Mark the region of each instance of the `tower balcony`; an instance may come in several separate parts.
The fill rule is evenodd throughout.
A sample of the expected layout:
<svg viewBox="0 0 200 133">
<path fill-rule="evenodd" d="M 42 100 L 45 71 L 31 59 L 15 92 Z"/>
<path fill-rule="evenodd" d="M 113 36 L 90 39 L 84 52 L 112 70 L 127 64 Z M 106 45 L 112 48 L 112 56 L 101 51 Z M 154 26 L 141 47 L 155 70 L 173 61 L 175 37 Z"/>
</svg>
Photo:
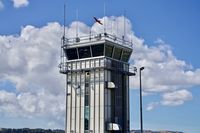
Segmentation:
<svg viewBox="0 0 200 133">
<path fill-rule="evenodd" d="M 66 74 L 68 73 L 80 71 L 88 71 L 98 69 L 107 69 L 113 71 L 117 71 L 126 74 L 130 76 L 135 74 L 135 72 L 133 71 L 129 71 L 132 69 L 129 69 L 129 63 L 116 60 L 108 57 L 102 56 L 98 57 L 88 58 L 76 60 L 67 60 L 67 61 L 60 64 L 60 73 Z"/>
</svg>

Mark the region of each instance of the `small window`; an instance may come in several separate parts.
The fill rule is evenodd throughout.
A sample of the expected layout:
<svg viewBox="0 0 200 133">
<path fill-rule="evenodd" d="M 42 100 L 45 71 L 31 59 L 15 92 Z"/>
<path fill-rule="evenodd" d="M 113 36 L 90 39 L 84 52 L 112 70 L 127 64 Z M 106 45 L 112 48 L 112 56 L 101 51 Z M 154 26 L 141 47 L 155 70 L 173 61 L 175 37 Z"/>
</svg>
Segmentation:
<svg viewBox="0 0 200 133">
<path fill-rule="evenodd" d="M 128 62 L 129 58 L 130 58 L 131 52 L 129 51 L 123 51 L 122 59 L 121 60 L 125 62 Z"/>
<path fill-rule="evenodd" d="M 105 56 L 110 57 L 112 57 L 113 50 L 113 46 L 107 45 L 105 47 Z"/>
<path fill-rule="evenodd" d="M 85 95 L 85 106 L 89 106 L 89 102 L 90 104 L 89 100 L 90 101 L 89 99 L 89 95 Z"/>
<path fill-rule="evenodd" d="M 85 106 L 84 111 L 84 119 L 85 123 L 84 126 L 84 130 L 89 130 L 89 122 L 90 116 L 89 118 L 90 114 L 90 110 L 89 106 Z"/>
<path fill-rule="evenodd" d="M 84 47 L 78 48 L 79 56 L 80 60 L 82 58 L 87 58 L 91 57 L 90 47 L 88 46 L 86 47 Z"/>
<path fill-rule="evenodd" d="M 85 83 L 85 87 L 89 87 L 89 83 Z"/>
<path fill-rule="evenodd" d="M 65 51 L 67 55 L 68 60 L 78 59 L 77 51 L 76 48 L 71 48 L 73 49 L 69 49 L 65 50 Z"/>
<path fill-rule="evenodd" d="M 119 60 L 120 60 L 121 55 L 122 51 L 122 49 L 115 47 L 114 54 L 113 58 Z"/>
<path fill-rule="evenodd" d="M 99 56 L 103 56 L 104 50 L 104 44 L 99 44 L 101 45 L 95 45 L 91 46 L 92 48 L 92 53 L 93 57 Z"/>
<path fill-rule="evenodd" d="M 84 126 L 85 130 L 89 130 L 89 119 L 86 119 L 85 117 L 85 128 Z"/>
</svg>

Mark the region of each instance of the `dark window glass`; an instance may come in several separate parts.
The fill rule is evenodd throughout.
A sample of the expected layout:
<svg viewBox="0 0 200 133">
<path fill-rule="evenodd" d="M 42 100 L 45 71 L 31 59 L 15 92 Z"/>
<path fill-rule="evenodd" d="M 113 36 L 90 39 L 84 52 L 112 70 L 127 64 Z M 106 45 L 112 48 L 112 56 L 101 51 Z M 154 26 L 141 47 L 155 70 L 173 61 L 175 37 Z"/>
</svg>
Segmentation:
<svg viewBox="0 0 200 133">
<path fill-rule="evenodd" d="M 89 87 L 85 87 L 85 94 L 89 95 Z"/>
<path fill-rule="evenodd" d="M 85 106 L 89 106 L 89 95 L 85 95 Z"/>
<path fill-rule="evenodd" d="M 85 87 L 89 87 L 89 83 L 85 83 Z"/>
<path fill-rule="evenodd" d="M 79 56 L 79 58 L 86 58 L 91 57 L 90 47 L 88 46 L 86 47 L 84 47 L 78 48 Z"/>
<path fill-rule="evenodd" d="M 107 45 L 105 47 L 105 56 L 110 57 L 112 57 L 113 50 L 113 46 Z"/>
<path fill-rule="evenodd" d="M 114 54 L 113 58 L 119 60 L 120 60 L 121 55 L 122 51 L 122 49 L 115 47 Z"/>
<path fill-rule="evenodd" d="M 90 112 L 90 107 L 89 106 L 85 106 L 84 111 L 84 117 L 89 120 Z"/>
<path fill-rule="evenodd" d="M 89 130 L 89 120 L 85 118 L 85 128 L 84 126 L 85 130 Z"/>
<path fill-rule="evenodd" d="M 69 49 L 65 50 L 65 52 L 67 55 L 68 60 L 78 59 L 77 51 L 76 48 L 71 48 L 73 49 Z"/>
<path fill-rule="evenodd" d="M 122 59 L 120 60 L 127 62 L 128 62 L 129 58 L 130 58 L 131 52 L 129 51 L 123 51 Z"/>
<path fill-rule="evenodd" d="M 104 50 L 104 45 L 102 44 L 98 45 L 94 45 L 90 47 L 92 47 L 92 53 L 93 57 L 99 56 L 103 56 Z"/>
</svg>

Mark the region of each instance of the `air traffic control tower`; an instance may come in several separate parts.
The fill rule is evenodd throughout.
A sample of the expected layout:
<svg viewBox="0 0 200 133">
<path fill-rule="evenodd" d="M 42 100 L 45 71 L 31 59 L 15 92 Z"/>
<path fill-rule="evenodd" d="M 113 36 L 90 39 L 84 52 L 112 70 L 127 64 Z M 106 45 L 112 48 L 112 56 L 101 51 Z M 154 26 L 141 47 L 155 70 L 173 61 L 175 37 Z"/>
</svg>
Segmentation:
<svg viewBox="0 0 200 133">
<path fill-rule="evenodd" d="M 62 42 L 61 51 L 61 56 L 60 73 L 65 74 L 66 76 L 66 122 L 65 133 L 112 133 L 114 132 L 119 133 L 128 133 L 129 131 L 130 120 L 129 115 L 129 76 L 133 75 L 134 73 L 129 72 L 129 64 L 128 62 L 132 52 L 132 44 L 124 39 L 116 38 L 118 37 L 105 33 L 94 35 L 90 35 L 83 37 L 78 37 L 70 39 L 63 37 Z"/>
</svg>

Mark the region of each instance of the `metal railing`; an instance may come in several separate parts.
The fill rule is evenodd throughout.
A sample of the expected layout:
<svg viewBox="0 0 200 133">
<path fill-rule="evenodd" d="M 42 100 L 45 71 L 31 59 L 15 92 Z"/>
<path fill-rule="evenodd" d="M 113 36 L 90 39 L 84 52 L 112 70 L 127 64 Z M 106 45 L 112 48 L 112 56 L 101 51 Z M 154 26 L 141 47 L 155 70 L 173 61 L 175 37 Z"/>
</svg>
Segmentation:
<svg viewBox="0 0 200 133">
<path fill-rule="evenodd" d="M 134 70 L 130 68 L 128 63 L 125 63 L 113 60 L 109 58 L 106 58 L 102 57 L 100 58 L 90 59 L 75 61 L 70 61 L 64 62 L 59 65 L 61 74 L 62 73 L 65 74 L 69 72 L 78 71 L 94 69 L 99 69 L 104 68 L 113 70 L 118 71 L 129 73 L 135 73 L 135 70 Z"/>
<path fill-rule="evenodd" d="M 103 40 L 107 40 L 118 44 L 124 46 L 131 48 L 132 48 L 133 44 L 132 42 L 125 40 L 125 38 L 124 37 L 120 38 L 114 35 L 113 35 L 106 33 L 100 33 L 98 34 L 91 34 L 87 36 L 83 36 L 74 38 L 65 38 L 64 37 L 65 41 L 64 40 L 65 44 L 63 44 L 63 48 L 65 46 L 75 45 L 81 43 L 94 42 Z"/>
</svg>

